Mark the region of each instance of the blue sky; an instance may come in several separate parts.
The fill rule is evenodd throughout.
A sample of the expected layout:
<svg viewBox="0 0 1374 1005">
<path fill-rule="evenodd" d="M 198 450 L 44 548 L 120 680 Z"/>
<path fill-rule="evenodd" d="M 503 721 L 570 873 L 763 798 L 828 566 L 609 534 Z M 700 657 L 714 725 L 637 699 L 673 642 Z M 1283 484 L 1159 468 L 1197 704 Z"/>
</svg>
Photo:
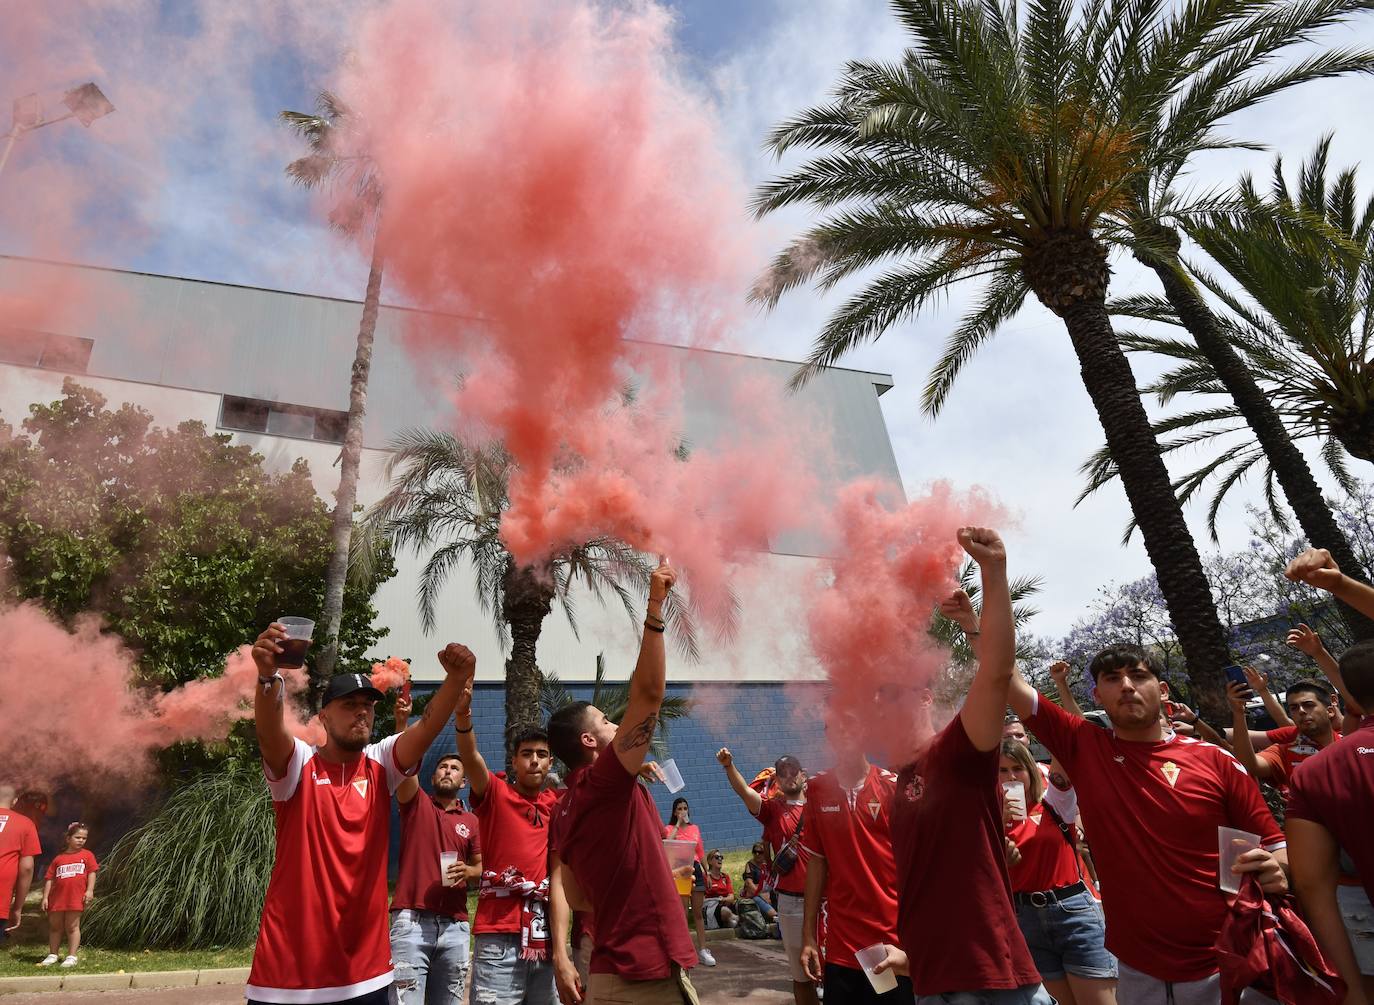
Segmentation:
<svg viewBox="0 0 1374 1005">
<path fill-rule="evenodd" d="M 339 52 L 336 11 L 372 0 L 194 2 L 190 0 L 105 0 L 112 11 L 89 36 L 94 70 L 120 111 L 87 130 L 62 125 L 25 141 L 91 172 L 93 200 L 83 211 L 111 224 L 86 228 L 87 242 L 68 256 L 105 265 L 342 296 L 359 294 L 366 267 L 323 228 L 306 195 L 288 184 L 280 169 L 298 147 L 271 119 L 280 107 L 307 105 Z M 897 382 L 882 403 L 909 492 L 936 478 L 987 486 L 1020 515 L 1009 533 L 1013 570 L 1046 577 L 1037 634 L 1062 636 L 1106 581 L 1132 579 L 1149 571 L 1142 546 L 1117 544 L 1129 513 L 1119 489 L 1109 488 L 1075 510 L 1079 465 L 1100 442 L 1100 432 L 1061 325 L 1039 306 L 1030 306 L 971 364 L 938 422 L 919 416 L 919 389 L 969 293 L 956 293 L 949 301 L 852 354 L 849 365 L 891 373 Z M 759 151 L 764 133 L 777 120 L 821 99 L 846 59 L 896 55 L 904 40 L 885 4 L 869 0 L 680 0 L 677 35 L 686 68 L 718 106 L 724 143 L 751 184 L 777 170 Z M 1374 141 L 1366 127 L 1374 79 L 1348 79 L 1312 85 L 1237 118 L 1233 131 L 1269 144 L 1295 164 L 1324 132 L 1336 132 L 1332 165 L 1367 162 L 1361 191 L 1374 191 Z M 738 334 L 742 349 L 797 359 L 843 291 L 823 297 L 802 290 Z M 19 149 L 0 187 L 0 251 L 30 254 L 41 245 L 42 229 L 25 217 L 24 185 L 42 185 L 35 150 Z M 1190 181 L 1201 186 L 1231 184 L 1242 171 L 1267 174 L 1271 153 L 1213 154 L 1196 164 Z M 1222 545 L 1234 549 L 1246 543 L 1244 503 L 1259 498 L 1249 485 L 1222 512 Z M 1115 261 L 1114 293 L 1153 290 L 1152 280 L 1129 262 Z M 4 42 L 0 39 L 0 83 L 12 92 L 77 82 L 17 80 L 5 70 Z M 767 225 L 779 243 L 806 223 L 801 211 L 781 215 Z M 1331 36 L 1347 44 L 1374 44 L 1371 21 Z M 1201 509 L 1188 513 L 1200 544 L 1207 545 Z M 1155 371 L 1149 360 L 1132 361 L 1142 383 Z M 154 151 L 139 143 L 141 135 L 159 135 Z"/>
</svg>

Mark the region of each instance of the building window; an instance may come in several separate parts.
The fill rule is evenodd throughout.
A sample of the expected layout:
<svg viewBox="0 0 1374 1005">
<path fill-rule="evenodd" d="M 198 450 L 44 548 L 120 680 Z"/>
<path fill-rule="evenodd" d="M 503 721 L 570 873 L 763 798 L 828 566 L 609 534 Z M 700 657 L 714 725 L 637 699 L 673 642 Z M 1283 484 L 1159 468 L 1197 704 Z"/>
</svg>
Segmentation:
<svg viewBox="0 0 1374 1005">
<path fill-rule="evenodd" d="M 93 340 L 45 332 L 12 328 L 0 330 L 0 362 L 78 373 L 86 373 L 93 347 Z"/>
<path fill-rule="evenodd" d="M 339 443 L 343 442 L 348 413 L 228 395 L 223 395 L 218 427 L 224 429 L 266 433 L 272 435 Z"/>
</svg>

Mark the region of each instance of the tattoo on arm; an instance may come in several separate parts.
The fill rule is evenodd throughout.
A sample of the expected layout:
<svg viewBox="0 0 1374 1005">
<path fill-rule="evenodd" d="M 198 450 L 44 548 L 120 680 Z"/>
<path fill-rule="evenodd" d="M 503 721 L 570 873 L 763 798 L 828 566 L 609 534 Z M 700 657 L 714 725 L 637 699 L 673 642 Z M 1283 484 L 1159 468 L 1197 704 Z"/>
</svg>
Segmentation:
<svg viewBox="0 0 1374 1005">
<path fill-rule="evenodd" d="M 432 709 L 427 705 L 421 715 L 421 720 L 426 723 L 431 717 L 431 713 Z"/>
<path fill-rule="evenodd" d="M 1070 787 L 1068 779 L 1065 775 L 1059 772 L 1052 772 L 1049 777 L 1052 784 L 1057 788 L 1061 790 L 1066 790 Z"/>
<path fill-rule="evenodd" d="M 650 742 L 655 731 L 658 718 L 657 714 L 649 716 L 625 735 L 620 742 L 620 749 L 627 752 L 639 748 L 647 746 Z"/>
</svg>

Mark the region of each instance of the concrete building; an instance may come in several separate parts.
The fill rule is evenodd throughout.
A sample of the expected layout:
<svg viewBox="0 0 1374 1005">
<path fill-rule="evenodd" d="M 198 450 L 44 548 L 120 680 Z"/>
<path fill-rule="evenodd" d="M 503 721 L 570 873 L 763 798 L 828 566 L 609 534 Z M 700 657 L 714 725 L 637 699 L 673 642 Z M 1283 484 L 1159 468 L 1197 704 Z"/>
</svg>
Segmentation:
<svg viewBox="0 0 1374 1005">
<path fill-rule="evenodd" d="M 305 457 L 326 500 L 336 484 L 360 305 L 356 302 L 186 279 L 0 256 L 0 297 L 38 298 L 47 305 L 32 325 L 0 338 L 0 416 L 17 425 L 31 403 L 57 399 L 64 376 L 73 375 L 117 405 L 128 401 L 149 410 L 159 426 L 196 418 L 252 447 L 280 468 Z M 688 782 L 687 795 L 708 843 L 732 847 L 752 842 L 758 831 L 724 783 L 713 755 L 721 744 L 732 746 L 746 775 L 787 751 L 818 767 L 825 757 L 821 739 L 793 710 L 811 703 L 819 687 L 796 611 L 765 587 L 745 592 L 739 634 L 728 647 L 708 645 L 699 664 L 670 661 L 670 691 L 699 699 L 699 715 L 671 729 L 670 744 Z M 421 627 L 414 593 L 422 556 L 401 554 L 398 576 L 381 588 L 375 602 L 390 633 L 377 656 L 412 657 L 417 681 L 435 680 L 441 673 L 432 655 L 447 641 L 464 641 L 478 654 L 477 726 L 487 758 L 500 764 L 503 656 L 494 627 L 459 575 L 441 602 L 441 629 L 431 637 Z M 381 496 L 388 441 L 407 426 L 445 426 L 458 363 L 446 372 L 418 372 L 404 344 L 415 323 L 479 330 L 484 322 L 384 307 L 379 321 L 368 403 L 360 500 L 364 506 Z M 865 474 L 900 488 L 900 480 L 878 399 L 892 384 L 887 375 L 835 368 L 826 371 L 785 404 L 830 435 L 834 483 Z M 538 647 L 541 668 L 554 671 L 578 697 L 588 695 L 598 654 L 604 654 L 610 680 L 624 680 L 632 667 L 637 638 L 623 611 L 589 601 L 580 605 L 580 631 L 576 636 L 557 610 L 547 621 Z M 685 438 L 704 450 L 732 433 L 707 391 L 726 374 L 783 385 L 796 365 L 787 361 L 657 346 L 652 351 L 677 355 L 686 386 Z M 823 543 L 804 531 L 769 542 L 759 582 L 805 574 L 823 560 Z"/>
</svg>

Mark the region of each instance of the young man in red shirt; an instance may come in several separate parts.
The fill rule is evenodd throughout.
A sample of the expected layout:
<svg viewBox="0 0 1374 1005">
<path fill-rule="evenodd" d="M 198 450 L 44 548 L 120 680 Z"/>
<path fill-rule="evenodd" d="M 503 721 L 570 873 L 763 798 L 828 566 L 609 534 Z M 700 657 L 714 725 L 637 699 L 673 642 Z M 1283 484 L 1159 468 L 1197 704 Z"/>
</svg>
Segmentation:
<svg viewBox="0 0 1374 1005">
<path fill-rule="evenodd" d="M 889 949 L 888 965 L 898 972 L 909 971 L 919 1005 L 956 1001 L 979 1005 L 1052 1005 L 1053 1000 L 1043 988 L 1015 917 L 1006 862 L 1004 828 L 997 784 L 1008 688 L 1014 671 L 1015 643 L 1004 545 L 994 530 L 967 526 L 958 530 L 958 543 L 979 566 L 983 593 L 982 626 L 977 652 L 978 668 L 959 713 L 936 733 L 931 716 L 933 697 L 929 687 L 920 687 L 914 697 L 914 758 L 897 773 L 890 820 L 897 871 L 898 931 L 901 949 Z"/>
<path fill-rule="evenodd" d="M 869 763 L 862 750 L 863 724 L 855 717 L 836 713 L 826 720 L 826 733 L 836 759 L 835 769 L 814 774 L 808 781 L 802 840 L 809 854 L 805 893 L 802 962 L 811 979 L 824 984 L 828 1001 L 859 1003 L 911 1002 L 913 993 L 909 977 L 898 977 L 898 987 L 878 996 L 854 954 L 873 945 L 898 945 L 897 922 L 896 868 L 889 823 L 890 807 L 897 775 Z M 824 966 L 818 942 L 817 926 L 823 902 L 827 902 Z"/>
<path fill-rule="evenodd" d="M 797 831 L 801 825 L 806 798 L 807 776 L 796 757 L 784 755 L 774 763 L 774 778 L 779 794 L 767 800 L 749 785 L 734 764 L 729 748 L 722 748 L 717 755 L 731 786 L 749 811 L 763 826 L 763 839 L 770 846 L 778 923 L 792 978 L 795 1005 L 819 1005 L 816 987 L 802 962 L 805 895 L 809 854 Z M 779 867 L 786 864 L 787 855 L 779 863 L 778 854 L 786 847 L 794 864 L 784 871 Z"/>
<path fill-rule="evenodd" d="M 477 818 L 466 809 L 459 795 L 464 783 L 464 768 L 457 754 L 446 754 L 437 761 L 431 781 L 432 796 L 421 791 L 417 777 L 409 777 L 396 792 L 401 825 L 399 867 L 391 905 L 391 942 L 396 974 L 397 1005 L 444 1005 L 465 1000 L 470 943 L 467 903 L 468 884 L 477 882 L 482 872 Z M 409 703 L 398 699 L 396 716 L 399 733 L 405 730 Z M 463 702 L 470 699 L 470 692 L 460 699 L 457 714 L 464 715 Z M 446 870 L 440 868 L 443 854 L 452 859 Z"/>
<path fill-rule="evenodd" d="M 1293 723 L 1291 738 L 1285 735 L 1256 754 L 1251 742 L 1244 708 L 1252 690 L 1246 685 L 1234 684 L 1228 685 L 1228 697 L 1233 711 L 1232 745 L 1236 756 L 1254 778 L 1276 785 L 1286 796 L 1295 767 L 1342 737 L 1333 724 L 1339 719 L 1332 692 L 1316 681 L 1300 680 L 1289 686 L 1285 696 L 1287 711 Z"/>
<path fill-rule="evenodd" d="M 24 903 L 32 883 L 35 857 L 42 852 L 35 825 L 28 817 L 14 809 L 15 788 L 7 783 L 0 783 L 0 903 L 4 916 L 0 918 L 0 941 L 4 941 L 8 933 L 17 929 L 21 923 Z"/>
<path fill-rule="evenodd" d="M 640 654 L 629 684 L 629 699 L 621 725 L 608 720 L 603 712 L 583 701 L 568 705 L 549 717 L 549 734 L 554 753 L 569 767 L 568 787 L 555 817 L 551 865 L 554 875 L 552 928 L 559 991 L 565 1005 L 581 1002 L 585 992 L 564 944 L 567 906 L 590 911 L 593 939 L 587 992 L 593 1002 L 620 1002 L 638 1005 L 698 1005 L 698 998 L 686 971 L 698 961 L 676 886 L 663 849 L 663 828 L 648 790 L 639 781 L 667 687 L 662 605 L 677 576 L 665 562 L 653 574 Z"/>
<path fill-rule="evenodd" d="M 1122 1002 L 1218 1003 L 1220 983 L 1215 943 L 1228 908 L 1228 896 L 1218 887 L 1218 826 L 1258 833 L 1262 847 L 1241 855 L 1236 871 L 1255 873 L 1266 893 L 1287 891 L 1285 842 L 1255 783 L 1232 755 L 1217 746 L 1167 730 L 1160 715 L 1168 690 L 1151 655 L 1132 645 L 1117 645 L 1098 653 L 1089 664 L 1095 699 L 1110 719 L 1111 730 L 1103 729 L 1044 700 L 1017 674 L 1011 689 L 1010 704 L 1074 779 L 1084 818 L 1089 822 L 1107 926 L 1106 946 L 1120 961 L 1118 996 Z"/>
<path fill-rule="evenodd" d="M 393 978 L 387 919 L 387 895 L 391 794 L 413 772 L 472 680 L 476 660 L 467 648 L 453 643 L 438 655 L 446 677 L 419 722 L 405 732 L 371 744 L 375 703 L 383 697 L 363 674 L 339 674 L 328 681 L 318 717 L 328 740 L 317 749 L 290 735 L 284 718 L 285 683 L 275 664 L 287 632 L 276 622 L 260 635 L 251 651 L 260 675 L 253 702 L 256 732 L 276 816 L 276 854 L 245 994 L 250 1002 L 386 1004 Z"/>
<path fill-rule="evenodd" d="M 550 818 L 558 801 L 558 793 L 543 787 L 552 764 L 547 734 L 540 728 L 527 729 L 514 736 L 510 743 L 515 782 L 491 773 L 477 747 L 469 703 L 460 703 L 455 719 L 458 752 L 467 771 L 473 805 L 479 824 L 484 857 L 474 931 L 471 995 L 472 1005 L 553 1005 L 556 996 L 549 942 L 548 914 L 549 892 L 548 866 Z"/>
</svg>

